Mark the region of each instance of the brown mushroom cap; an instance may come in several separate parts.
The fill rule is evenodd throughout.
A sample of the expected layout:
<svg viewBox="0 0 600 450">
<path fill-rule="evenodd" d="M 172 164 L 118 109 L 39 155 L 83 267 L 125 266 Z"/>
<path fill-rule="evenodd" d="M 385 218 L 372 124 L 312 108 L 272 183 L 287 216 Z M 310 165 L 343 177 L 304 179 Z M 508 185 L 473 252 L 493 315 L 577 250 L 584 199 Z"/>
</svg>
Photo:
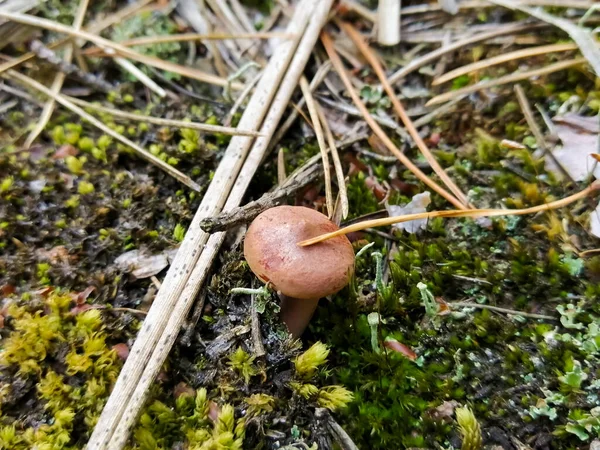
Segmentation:
<svg viewBox="0 0 600 450">
<path fill-rule="evenodd" d="M 273 287 L 285 295 L 300 299 L 317 299 L 337 292 L 347 285 L 354 270 L 354 250 L 346 236 L 340 236 L 312 246 L 298 247 L 297 242 L 328 232 L 334 231 L 339 228 L 324 215 L 310 208 L 294 206 L 279 206 L 267 210 L 256 217 L 248 229 L 244 245 L 244 255 L 251 269 L 262 281 L 271 283 Z"/>
</svg>

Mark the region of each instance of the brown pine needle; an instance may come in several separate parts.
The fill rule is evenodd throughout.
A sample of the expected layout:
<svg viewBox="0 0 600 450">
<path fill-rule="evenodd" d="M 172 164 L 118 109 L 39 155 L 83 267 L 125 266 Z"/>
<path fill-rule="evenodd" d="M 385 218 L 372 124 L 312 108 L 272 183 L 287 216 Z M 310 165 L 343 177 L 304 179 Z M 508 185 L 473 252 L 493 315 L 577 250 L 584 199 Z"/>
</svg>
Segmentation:
<svg viewBox="0 0 600 450">
<path fill-rule="evenodd" d="M 369 63 L 378 77 L 392 104 L 397 115 L 402 121 L 408 132 L 425 158 L 429 163 L 434 171 L 461 203 L 468 206 L 468 201 L 466 196 L 447 174 L 437 161 L 419 134 L 413 123 L 402 104 L 398 99 L 390 84 L 387 79 L 385 72 L 375 55 L 355 28 L 347 22 L 337 21 L 342 30 L 346 33 Z"/>
<path fill-rule="evenodd" d="M 495 87 L 506 84 L 523 80 L 534 77 L 538 77 L 587 63 L 586 58 L 578 58 L 570 60 L 563 61 L 537 69 L 521 72 L 516 72 L 506 76 L 469 86 L 453 91 L 449 91 L 432 98 L 427 102 L 425 106 L 430 106 L 446 102 L 457 97 L 467 95 L 481 90 Z"/>
<path fill-rule="evenodd" d="M 576 44 L 572 43 L 563 43 L 561 44 L 556 44 L 539 46 L 522 49 L 513 52 L 505 53 L 486 59 L 463 66 L 448 72 L 437 78 L 432 81 L 432 85 L 436 86 L 449 81 L 460 76 L 483 70 L 492 66 L 530 57 L 544 54 L 574 50 L 578 48 Z"/>
<path fill-rule="evenodd" d="M 235 90 L 243 89 L 243 85 L 237 82 L 229 83 L 227 79 L 192 68 L 184 66 L 139 53 L 129 48 L 109 40 L 85 31 L 75 29 L 53 21 L 25 14 L 11 13 L 0 11 L 0 17 L 9 20 L 31 26 L 41 28 L 87 40 L 103 48 L 111 49 L 116 53 L 109 56 L 121 56 L 165 71 L 177 73 L 183 76 L 218 86 L 228 86 Z"/>
<path fill-rule="evenodd" d="M 300 79 L 300 85 L 309 113 L 315 134 L 318 142 L 322 160 L 324 175 L 327 210 L 328 216 L 331 218 L 334 208 L 334 204 L 332 190 L 330 166 L 327 148 L 322 127 L 316 105 L 308 81 L 303 75 Z"/>
<path fill-rule="evenodd" d="M 344 84 L 355 105 L 359 110 L 367 123 L 376 135 L 381 139 L 384 144 L 400 161 L 404 165 L 420 180 L 436 192 L 446 199 L 458 209 L 466 209 L 464 205 L 457 199 L 425 174 L 406 157 L 395 145 L 373 118 L 364 104 L 353 86 L 340 58 L 335 49 L 332 41 L 328 33 L 323 31 L 320 36 L 324 47 L 331 61 L 333 66 Z"/>
<path fill-rule="evenodd" d="M 136 151 L 138 155 L 147 161 L 161 169 L 171 176 L 198 193 L 201 189 L 200 186 L 183 173 L 150 153 L 132 141 L 118 133 L 68 100 L 62 94 L 56 94 L 46 87 L 33 79 L 11 69 L 7 75 L 17 80 L 22 84 L 34 89 L 51 98 L 83 119 L 100 129 L 105 133 Z"/>
<path fill-rule="evenodd" d="M 379 219 L 368 220 L 347 226 L 336 231 L 324 234 L 300 242 L 296 245 L 303 246 L 309 246 L 332 238 L 350 233 L 364 230 L 369 228 L 392 225 L 398 223 L 421 219 L 430 219 L 438 217 L 451 218 L 470 217 L 470 218 L 503 216 L 510 215 L 526 215 L 561 208 L 570 204 L 600 190 L 600 180 L 597 180 L 589 186 L 581 191 L 568 197 L 541 205 L 523 209 L 484 209 L 456 210 L 436 211 L 383 218 Z"/>
</svg>

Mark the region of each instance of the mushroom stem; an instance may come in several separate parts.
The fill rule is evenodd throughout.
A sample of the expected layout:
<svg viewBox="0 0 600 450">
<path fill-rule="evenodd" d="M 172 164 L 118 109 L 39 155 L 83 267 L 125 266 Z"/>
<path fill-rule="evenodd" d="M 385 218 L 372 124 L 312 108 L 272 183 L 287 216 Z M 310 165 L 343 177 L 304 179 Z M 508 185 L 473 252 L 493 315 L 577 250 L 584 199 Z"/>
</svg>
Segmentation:
<svg viewBox="0 0 600 450">
<path fill-rule="evenodd" d="M 319 298 L 307 300 L 303 299 L 299 299 L 280 294 L 281 302 L 281 307 L 280 316 L 282 320 L 287 326 L 289 331 L 294 338 L 299 338 L 305 330 L 313 315 L 317 307 L 319 300 Z"/>
</svg>

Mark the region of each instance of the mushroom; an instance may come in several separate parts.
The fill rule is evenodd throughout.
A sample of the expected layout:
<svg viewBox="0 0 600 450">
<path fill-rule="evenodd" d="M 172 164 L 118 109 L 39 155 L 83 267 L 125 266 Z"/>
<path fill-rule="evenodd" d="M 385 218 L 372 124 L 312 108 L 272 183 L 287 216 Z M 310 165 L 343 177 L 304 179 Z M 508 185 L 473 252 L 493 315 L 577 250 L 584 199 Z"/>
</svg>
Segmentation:
<svg viewBox="0 0 600 450">
<path fill-rule="evenodd" d="M 293 337 L 297 338 L 302 334 L 309 322 L 318 304 L 320 298 L 336 293 L 348 284 L 354 271 L 354 253 L 352 245 L 346 236 L 339 236 L 313 246 L 301 247 L 296 244 L 301 241 L 328 232 L 334 231 L 339 228 L 324 215 L 312 209 L 298 206 L 279 206 L 268 209 L 256 217 L 249 227 L 244 241 L 244 256 L 254 274 L 265 283 L 270 283 L 279 293 L 281 300 L 281 318 L 288 328 Z"/>
</svg>

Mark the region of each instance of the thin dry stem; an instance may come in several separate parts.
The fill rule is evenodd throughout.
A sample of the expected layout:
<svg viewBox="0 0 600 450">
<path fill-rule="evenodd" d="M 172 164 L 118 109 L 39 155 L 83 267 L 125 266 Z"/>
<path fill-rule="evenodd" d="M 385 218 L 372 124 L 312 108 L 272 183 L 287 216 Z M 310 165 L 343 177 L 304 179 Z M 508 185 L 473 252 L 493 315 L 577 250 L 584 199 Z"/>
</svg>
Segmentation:
<svg viewBox="0 0 600 450">
<path fill-rule="evenodd" d="M 536 140 L 538 147 L 543 151 L 545 155 L 553 160 L 553 162 L 559 169 L 566 178 L 572 182 L 575 182 L 559 161 L 555 158 L 548 145 L 544 136 L 536 122 L 530 105 L 525 93 L 521 86 L 517 84 L 514 87 L 518 102 L 522 110 L 527 123 L 532 133 Z"/>
<path fill-rule="evenodd" d="M 342 211 L 342 218 L 346 219 L 349 213 L 349 204 L 343 169 L 337 148 L 336 142 L 328 123 L 323 110 L 319 104 L 315 103 L 319 118 L 323 127 L 327 141 L 332 157 L 337 180 L 339 192 L 338 193 Z"/>
<path fill-rule="evenodd" d="M 72 97 L 64 96 L 68 101 L 86 108 L 92 109 L 109 114 L 115 117 L 132 120 L 150 123 L 157 125 L 193 129 L 208 133 L 219 133 L 228 135 L 247 136 L 260 136 L 259 132 L 248 130 L 243 130 L 236 128 L 193 122 L 189 122 L 180 120 L 159 118 L 140 114 L 133 113 L 102 106 Z"/>
<path fill-rule="evenodd" d="M 539 55 L 558 52 L 569 51 L 577 49 L 577 45 L 572 43 L 565 43 L 561 44 L 556 44 L 540 46 L 522 49 L 516 51 L 505 53 L 486 59 L 475 62 L 458 68 L 448 72 L 437 78 L 432 81 L 433 86 L 442 84 L 460 76 L 483 70 L 490 67 L 504 63 Z"/>
<path fill-rule="evenodd" d="M 140 0 L 108 16 L 99 22 L 94 22 L 84 29 L 91 33 L 96 34 L 118 22 L 123 20 L 143 8 L 154 0 Z M 0 65 L 0 73 L 15 67 L 37 56 L 34 52 L 29 52 L 19 57 L 12 59 Z M 49 49 L 57 49 L 72 41 L 72 39 L 70 35 L 68 38 L 62 39 L 48 46 Z"/>
<path fill-rule="evenodd" d="M 85 31 L 77 30 L 50 20 L 24 14 L 9 13 L 0 11 L 0 17 L 16 22 L 65 34 L 90 41 L 103 48 L 112 49 L 120 56 L 163 70 L 177 73 L 183 76 L 219 86 L 228 86 L 234 89 L 241 89 L 244 87 L 239 83 L 228 83 L 227 79 L 203 72 L 199 70 L 162 60 L 158 58 L 141 54 L 129 48 Z M 4 68 L 0 66 L 0 71 Z"/>
<path fill-rule="evenodd" d="M 131 148 L 141 157 L 159 168 L 191 189 L 198 192 L 201 190 L 200 186 L 187 176 L 165 162 L 150 153 L 132 141 L 113 130 L 65 98 L 63 95 L 54 93 L 49 89 L 38 82 L 11 69 L 7 74 L 21 83 L 30 87 L 53 99 L 63 106 L 112 137 Z"/>
<path fill-rule="evenodd" d="M 285 164 L 285 153 L 283 148 L 280 148 L 278 152 L 277 163 L 277 170 L 278 186 L 282 186 L 286 179 L 287 178 Z"/>
<path fill-rule="evenodd" d="M 28 149 L 35 140 L 45 128 L 53 113 L 55 105 L 55 101 L 53 98 L 49 98 L 46 103 L 38 120 L 35 127 L 31 131 L 24 144 L 24 148 Z M 80 0 L 73 24 L 74 29 L 81 29 L 88 6 L 90 0 Z M 53 93 L 58 94 L 61 90 L 66 77 L 65 73 L 59 71 L 55 75 L 54 79 L 50 88 Z M 63 56 L 64 62 L 71 63 L 74 51 L 74 45 L 72 42 L 66 49 Z"/>
<path fill-rule="evenodd" d="M 587 63 L 586 58 L 578 58 L 570 60 L 564 61 L 556 63 L 537 69 L 521 72 L 516 72 L 506 76 L 469 86 L 453 91 L 449 91 L 434 97 L 427 102 L 425 106 L 429 106 L 439 104 L 453 99 L 457 97 L 464 96 L 484 89 L 488 89 L 506 84 L 523 80 L 534 77 L 538 77 Z"/>
<path fill-rule="evenodd" d="M 152 91 L 162 98 L 167 96 L 166 91 L 162 88 L 147 75 L 137 67 L 130 61 L 124 58 L 120 57 L 115 57 L 114 59 L 117 64 L 126 71 Z"/>
<path fill-rule="evenodd" d="M 404 77 L 425 65 L 438 60 L 442 56 L 469 45 L 500 36 L 508 34 L 514 34 L 522 31 L 526 31 L 532 26 L 529 24 L 518 23 L 504 26 L 490 31 L 480 33 L 457 41 L 449 45 L 441 47 L 420 57 L 412 59 L 408 64 L 391 75 L 388 80 L 392 85 L 404 78 Z"/>
<path fill-rule="evenodd" d="M 298 243 L 299 246 L 307 246 L 315 244 L 337 236 L 345 235 L 352 232 L 361 231 L 369 228 L 392 225 L 398 223 L 421 219 L 430 219 L 438 217 L 451 218 L 470 217 L 470 218 L 503 216 L 508 215 L 526 215 L 561 208 L 570 204 L 600 190 L 600 181 L 596 181 L 588 187 L 577 193 L 568 197 L 541 205 L 523 209 L 481 209 L 437 211 L 389 217 L 378 219 L 368 220 L 354 224 L 333 232 L 324 234 Z"/>
<path fill-rule="evenodd" d="M 240 93 L 224 120 L 223 123 L 228 126 L 231 122 L 235 114 L 240 107 L 244 101 L 250 94 L 255 85 L 257 84 L 261 77 L 263 72 L 259 71 L 253 79 L 247 83 L 245 87 Z"/>
<path fill-rule="evenodd" d="M 321 40 L 334 67 L 340 77 L 353 101 L 367 123 L 373 131 L 382 141 L 385 145 L 416 177 L 459 209 L 465 209 L 465 206 L 457 199 L 425 174 L 404 155 L 395 145 L 373 118 L 359 96 L 351 82 L 340 58 L 335 51 L 331 38 L 326 32 L 321 32 Z"/>
<path fill-rule="evenodd" d="M 397 97 L 386 77 L 385 72 L 375 55 L 364 41 L 356 29 L 346 22 L 339 22 L 339 24 L 343 30 L 351 39 L 369 63 L 378 77 L 392 104 L 396 113 L 403 123 L 410 135 L 425 158 L 429 163 L 435 172 L 450 190 L 463 205 L 468 206 L 468 201 L 466 196 L 461 190 L 451 179 L 437 161 L 419 134 L 413 123 L 399 99 Z"/>
<path fill-rule="evenodd" d="M 309 83 L 303 75 L 300 79 L 300 85 L 310 116 L 314 131 L 316 135 L 321 155 L 324 173 L 327 212 L 329 217 L 333 214 L 334 206 L 331 179 L 330 166 L 327 149 L 324 136 L 315 101 L 310 90 Z"/>
<path fill-rule="evenodd" d="M 582 54 L 587 60 L 597 76 L 600 77 L 600 50 L 592 32 L 566 19 L 560 18 L 546 12 L 539 8 L 533 9 L 513 1 L 505 0 L 487 0 L 492 3 L 513 10 L 518 10 L 547 23 L 559 28 L 568 34 L 575 42 L 578 46 Z"/>
<path fill-rule="evenodd" d="M 473 303 L 465 302 L 451 302 L 447 304 L 451 307 L 458 308 L 463 307 L 470 308 L 485 309 L 506 314 L 510 315 L 521 316 L 527 318 L 546 320 L 557 320 L 557 317 L 546 315 L 533 313 L 529 313 L 521 311 L 489 305 Z"/>
</svg>

